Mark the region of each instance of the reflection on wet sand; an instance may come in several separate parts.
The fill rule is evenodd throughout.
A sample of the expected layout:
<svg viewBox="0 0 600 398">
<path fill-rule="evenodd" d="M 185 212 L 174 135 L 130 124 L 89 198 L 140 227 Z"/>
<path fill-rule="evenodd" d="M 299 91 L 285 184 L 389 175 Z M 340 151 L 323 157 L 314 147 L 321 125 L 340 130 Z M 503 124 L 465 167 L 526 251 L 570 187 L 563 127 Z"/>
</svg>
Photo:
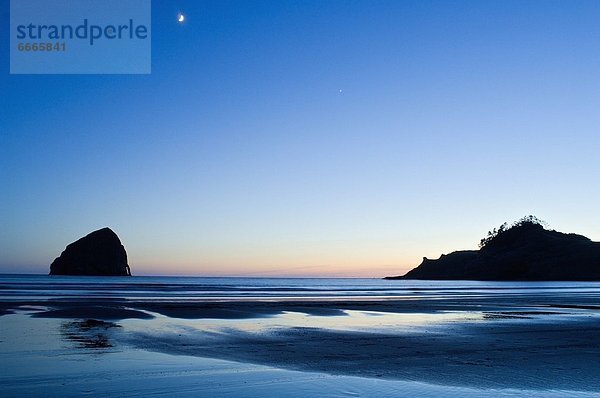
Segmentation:
<svg viewBox="0 0 600 398">
<path fill-rule="evenodd" d="M 600 380 L 597 376 L 600 365 L 600 347 L 597 338 L 600 332 L 600 318 L 589 314 L 550 313 L 537 311 L 494 313 L 402 314 L 386 314 L 376 315 L 347 311 L 346 317 L 325 317 L 294 313 L 288 313 L 273 317 L 250 320 L 182 320 L 154 318 L 151 330 L 143 326 L 147 321 L 127 320 L 123 324 L 128 333 L 120 335 L 124 343 L 141 349 L 177 355 L 206 357 L 258 364 L 293 370 L 393 380 L 407 380 L 451 386 L 509 389 L 542 389 L 600 391 Z"/>
<path fill-rule="evenodd" d="M 88 319 L 81 321 L 73 321 L 63 322 L 60 329 L 61 335 L 65 340 L 76 343 L 76 347 L 83 348 L 101 349 L 114 347 L 109 338 L 109 330 L 113 328 L 121 328 L 121 326 L 115 323 L 92 319 Z"/>
</svg>

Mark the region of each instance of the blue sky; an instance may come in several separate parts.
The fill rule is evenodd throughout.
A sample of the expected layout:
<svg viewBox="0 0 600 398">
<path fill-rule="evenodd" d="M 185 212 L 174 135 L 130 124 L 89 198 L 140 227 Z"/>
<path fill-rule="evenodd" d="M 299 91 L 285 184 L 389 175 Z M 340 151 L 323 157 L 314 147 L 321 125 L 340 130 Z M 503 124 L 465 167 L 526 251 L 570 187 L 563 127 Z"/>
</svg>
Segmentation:
<svg viewBox="0 0 600 398">
<path fill-rule="evenodd" d="M 600 241 L 600 163 L 598 159 L 600 116 L 600 2 L 592 1 L 154 1 L 152 12 L 152 75 L 9 75 L 8 33 L 9 1 L 2 0 L 0 58 L 0 207 L 0 272 L 47 272 L 50 262 L 73 240 L 107 225 L 119 234 L 128 251 L 132 272 L 139 274 L 249 275 L 254 276 L 381 276 L 401 273 L 418 264 L 424 255 L 433 258 L 452 250 L 474 248 L 488 229 L 533 213 L 559 231 L 576 232 Z M 175 21 L 179 10 L 187 16 L 185 25 Z"/>
</svg>

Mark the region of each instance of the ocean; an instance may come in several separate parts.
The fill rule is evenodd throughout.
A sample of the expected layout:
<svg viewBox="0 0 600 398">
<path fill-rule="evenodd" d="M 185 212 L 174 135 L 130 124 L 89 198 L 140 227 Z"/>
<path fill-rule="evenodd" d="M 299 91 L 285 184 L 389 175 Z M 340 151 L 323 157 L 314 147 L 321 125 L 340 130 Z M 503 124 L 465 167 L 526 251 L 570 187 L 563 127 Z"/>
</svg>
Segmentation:
<svg viewBox="0 0 600 398">
<path fill-rule="evenodd" d="M 275 278 L 164 276 L 106 277 L 91 277 L 0 274 L 0 300 L 12 300 L 58 298 L 113 298 L 143 300 L 198 300 L 307 299 L 345 299 L 349 300 L 366 299 L 436 299 L 454 297 L 489 299 L 495 297 L 503 299 L 512 296 L 535 298 L 572 297 L 586 301 L 600 302 L 600 282 L 504 282 L 388 280 L 370 278 Z"/>
</svg>

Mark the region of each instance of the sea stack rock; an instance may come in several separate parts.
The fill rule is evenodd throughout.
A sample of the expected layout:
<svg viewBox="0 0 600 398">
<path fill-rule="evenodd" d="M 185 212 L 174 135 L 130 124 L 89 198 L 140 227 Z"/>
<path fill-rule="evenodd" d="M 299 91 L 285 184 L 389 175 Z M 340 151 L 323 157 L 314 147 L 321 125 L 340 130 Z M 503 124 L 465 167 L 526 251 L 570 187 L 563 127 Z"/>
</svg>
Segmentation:
<svg viewBox="0 0 600 398">
<path fill-rule="evenodd" d="M 131 276 L 130 268 L 127 261 L 127 254 L 124 247 L 116 234 L 109 228 L 107 227 L 93 232 L 82 238 L 68 245 L 61 255 L 53 261 L 50 267 L 50 275 L 71 275 L 94 276 Z"/>
</svg>

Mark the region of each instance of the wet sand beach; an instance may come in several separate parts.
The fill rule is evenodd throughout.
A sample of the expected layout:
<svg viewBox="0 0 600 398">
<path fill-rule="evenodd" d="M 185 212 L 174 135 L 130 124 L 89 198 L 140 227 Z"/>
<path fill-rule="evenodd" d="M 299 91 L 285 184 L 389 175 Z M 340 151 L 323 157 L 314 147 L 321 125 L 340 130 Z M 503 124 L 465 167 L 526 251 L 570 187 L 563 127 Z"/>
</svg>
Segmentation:
<svg viewBox="0 0 600 398">
<path fill-rule="evenodd" d="M 6 371 L 0 382 L 8 397 L 44 391 L 76 395 L 88 387 L 91 393 L 138 396 L 155 382 L 156 394 L 166 388 L 164 377 L 180 387 L 172 390 L 173 395 L 218 396 L 252 396 L 280 394 L 295 396 L 546 396 L 600 396 L 600 384 L 600 337 L 599 285 L 592 283 L 562 284 L 454 284 L 406 285 L 398 292 L 398 284 L 376 283 L 369 294 L 359 293 L 341 282 L 332 281 L 327 290 L 322 287 L 274 298 L 255 288 L 252 297 L 235 295 L 256 281 L 239 282 L 240 289 L 232 289 L 229 297 L 182 297 L 176 293 L 157 299 L 156 291 L 138 295 L 139 287 L 131 286 L 127 297 L 120 286 L 107 287 L 106 281 L 84 282 L 89 294 L 50 294 L 53 288 L 40 289 L 29 279 L 30 287 L 17 288 L 18 282 L 3 281 L 0 353 Z M 169 291 L 168 281 L 161 281 L 154 288 Z M 141 386 L 134 373 L 138 372 L 149 381 Z M 224 287 L 215 281 L 203 290 Z M 85 367 L 95 368 L 87 373 L 81 374 Z M 119 292 L 120 298 L 105 292 Z M 67 279 L 61 283 L 81 283 Z"/>
</svg>

